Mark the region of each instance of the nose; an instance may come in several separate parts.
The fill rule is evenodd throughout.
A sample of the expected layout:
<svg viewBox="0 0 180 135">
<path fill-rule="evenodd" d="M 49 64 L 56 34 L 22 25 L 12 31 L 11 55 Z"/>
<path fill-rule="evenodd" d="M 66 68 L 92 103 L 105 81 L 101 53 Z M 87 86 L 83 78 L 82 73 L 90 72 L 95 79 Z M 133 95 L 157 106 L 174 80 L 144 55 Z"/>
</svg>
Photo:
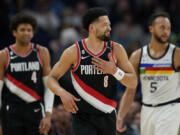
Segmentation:
<svg viewBox="0 0 180 135">
<path fill-rule="evenodd" d="M 107 30 L 108 28 L 108 31 L 111 31 L 111 26 L 108 26 Z"/>
<path fill-rule="evenodd" d="M 169 35 L 170 31 L 169 29 L 165 29 L 164 32 L 167 36 Z"/>
</svg>

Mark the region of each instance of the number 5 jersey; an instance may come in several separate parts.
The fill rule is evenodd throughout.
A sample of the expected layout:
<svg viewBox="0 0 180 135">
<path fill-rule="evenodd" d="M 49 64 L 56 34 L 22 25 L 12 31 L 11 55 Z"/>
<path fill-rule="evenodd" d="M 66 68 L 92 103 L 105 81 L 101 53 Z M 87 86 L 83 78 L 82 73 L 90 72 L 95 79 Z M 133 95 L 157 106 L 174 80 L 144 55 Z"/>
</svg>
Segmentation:
<svg viewBox="0 0 180 135">
<path fill-rule="evenodd" d="M 142 87 L 143 101 L 144 104 L 150 104 L 154 105 L 168 102 L 179 98 L 180 96 L 180 89 L 178 88 L 179 78 L 179 72 L 176 71 L 174 67 L 174 56 L 175 46 L 171 44 L 169 44 L 165 51 L 164 55 L 159 58 L 153 58 L 150 54 L 148 46 L 144 46 L 141 51 L 141 55 L 139 67 L 139 71 L 141 84 Z"/>
</svg>

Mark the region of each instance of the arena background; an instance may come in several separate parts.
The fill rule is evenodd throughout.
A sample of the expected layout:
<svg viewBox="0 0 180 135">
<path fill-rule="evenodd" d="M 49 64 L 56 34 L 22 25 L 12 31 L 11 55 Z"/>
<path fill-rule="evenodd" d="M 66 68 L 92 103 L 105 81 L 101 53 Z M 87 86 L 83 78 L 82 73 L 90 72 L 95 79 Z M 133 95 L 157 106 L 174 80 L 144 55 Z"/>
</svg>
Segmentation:
<svg viewBox="0 0 180 135">
<path fill-rule="evenodd" d="M 37 18 L 38 24 L 38 28 L 33 39 L 33 42 L 38 43 L 42 45 L 47 47 L 50 51 L 51 55 L 51 65 L 53 66 L 57 61 L 63 50 L 74 42 L 78 40 L 87 36 L 87 33 L 83 29 L 81 24 L 81 20 L 83 15 L 88 8 L 98 6 L 106 8 L 110 12 L 109 17 L 111 22 L 112 32 L 111 30 L 112 40 L 113 40 L 123 45 L 129 55 L 135 50 L 147 44 L 150 40 L 150 34 L 148 30 L 148 19 L 150 15 L 154 12 L 166 11 L 170 14 L 172 26 L 172 30 L 171 35 L 169 41 L 180 47 L 180 0 L 85 0 L 30 0 L 0 0 L 0 50 L 7 46 L 14 43 L 14 39 L 9 29 L 9 24 L 12 16 L 19 12 L 23 12 L 31 14 Z M 67 74 L 64 79 L 61 80 L 66 88 L 71 90 L 71 86 L 69 86 L 69 75 Z M 124 88 L 119 82 L 117 88 L 119 92 L 117 101 L 119 101 L 123 92 Z M 135 99 L 139 104 L 141 100 L 141 94 L 140 87 L 139 85 Z M 132 118 L 135 122 L 136 118 L 134 114 L 129 114 L 130 123 L 132 123 Z M 139 118 L 137 113 L 137 125 L 139 126 Z M 57 97 L 55 104 L 60 103 Z M 138 106 L 137 108 L 135 103 L 136 110 L 139 114 Z"/>
</svg>

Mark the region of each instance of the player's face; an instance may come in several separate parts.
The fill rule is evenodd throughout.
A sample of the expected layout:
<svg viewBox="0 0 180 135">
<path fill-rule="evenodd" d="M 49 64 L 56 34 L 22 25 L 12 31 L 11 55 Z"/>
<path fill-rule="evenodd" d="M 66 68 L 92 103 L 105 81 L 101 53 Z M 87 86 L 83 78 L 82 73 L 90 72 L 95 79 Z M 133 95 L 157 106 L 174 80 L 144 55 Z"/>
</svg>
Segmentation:
<svg viewBox="0 0 180 135">
<path fill-rule="evenodd" d="M 110 36 L 111 38 L 110 34 L 111 28 L 110 24 L 110 20 L 109 20 L 108 16 L 102 16 L 100 17 L 99 17 L 95 24 L 96 28 L 96 33 L 95 33 L 98 39 L 103 40 L 101 41 L 106 41 L 110 40 Z"/>
<path fill-rule="evenodd" d="M 13 33 L 14 36 L 18 42 L 22 45 L 28 45 L 30 42 L 34 34 L 34 32 L 31 24 L 20 24 L 19 26 L 18 24 L 17 30 L 14 30 Z"/>
<path fill-rule="evenodd" d="M 167 43 L 170 35 L 171 29 L 171 25 L 169 19 L 164 17 L 158 17 L 154 22 L 153 26 L 152 27 L 152 34 L 157 41 L 161 43 Z"/>
</svg>

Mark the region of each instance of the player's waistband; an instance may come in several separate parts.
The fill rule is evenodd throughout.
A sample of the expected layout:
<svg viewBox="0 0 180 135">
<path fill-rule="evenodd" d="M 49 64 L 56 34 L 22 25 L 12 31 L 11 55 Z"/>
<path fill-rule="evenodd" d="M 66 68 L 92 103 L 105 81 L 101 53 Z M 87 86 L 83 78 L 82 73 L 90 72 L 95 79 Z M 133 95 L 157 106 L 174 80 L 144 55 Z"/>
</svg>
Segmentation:
<svg viewBox="0 0 180 135">
<path fill-rule="evenodd" d="M 142 103 L 142 105 L 149 107 L 158 107 L 162 106 L 173 103 L 180 103 L 180 98 L 179 98 L 166 102 L 158 104 L 150 104 Z"/>
</svg>

